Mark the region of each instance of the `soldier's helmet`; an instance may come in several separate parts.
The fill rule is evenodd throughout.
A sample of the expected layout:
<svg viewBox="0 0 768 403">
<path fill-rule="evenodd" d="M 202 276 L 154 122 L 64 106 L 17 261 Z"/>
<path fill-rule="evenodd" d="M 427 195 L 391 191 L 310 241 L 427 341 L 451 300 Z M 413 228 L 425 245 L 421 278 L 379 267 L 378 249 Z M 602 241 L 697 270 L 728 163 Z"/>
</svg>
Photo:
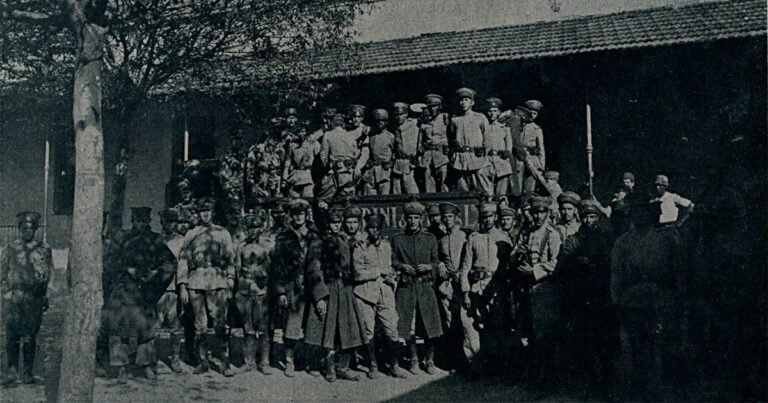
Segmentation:
<svg viewBox="0 0 768 403">
<path fill-rule="evenodd" d="M 440 207 L 436 204 L 431 204 L 427 206 L 427 215 L 431 217 L 434 216 L 439 215 L 440 213 Z"/>
<path fill-rule="evenodd" d="M 393 105 L 393 113 L 396 115 L 405 114 L 403 113 L 407 114 L 409 109 L 409 104 L 408 104 L 404 102 L 395 102 Z"/>
<path fill-rule="evenodd" d="M 458 215 L 460 210 L 457 205 L 454 204 L 449 202 L 444 202 L 439 204 L 439 209 L 441 214 L 451 214 Z"/>
<path fill-rule="evenodd" d="M 299 198 L 294 199 L 287 203 L 286 210 L 290 215 L 294 215 L 302 213 L 306 213 L 310 208 L 310 204 L 306 200 Z"/>
<path fill-rule="evenodd" d="M 348 218 L 361 218 L 362 216 L 362 210 L 358 207 L 353 206 L 349 206 L 344 209 L 343 215 L 345 219 Z"/>
</svg>

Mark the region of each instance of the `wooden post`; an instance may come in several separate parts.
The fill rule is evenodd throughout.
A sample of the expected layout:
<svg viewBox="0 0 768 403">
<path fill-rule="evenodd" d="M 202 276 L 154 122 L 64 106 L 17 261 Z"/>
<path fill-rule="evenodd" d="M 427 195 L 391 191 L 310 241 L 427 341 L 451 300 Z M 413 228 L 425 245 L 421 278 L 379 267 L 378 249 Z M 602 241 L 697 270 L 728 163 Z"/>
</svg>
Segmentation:
<svg viewBox="0 0 768 403">
<path fill-rule="evenodd" d="M 48 186 L 49 180 L 50 158 L 50 143 L 47 139 L 45 142 L 45 151 L 44 174 L 44 198 L 43 221 L 43 242 L 46 242 L 47 238 L 47 224 L 48 202 Z"/>
<path fill-rule="evenodd" d="M 186 112 L 185 111 L 184 122 L 184 157 L 183 161 L 185 162 L 188 161 L 189 157 L 189 133 L 187 124 L 188 122 L 188 117 Z"/>
<path fill-rule="evenodd" d="M 588 173 L 588 181 L 589 195 L 591 199 L 594 199 L 593 186 L 593 179 L 594 175 L 593 166 L 593 161 L 592 157 L 593 153 L 592 136 L 591 113 L 591 108 L 588 103 L 586 106 L 586 114 L 587 136 L 587 144 L 586 149 L 587 153 Z"/>
</svg>

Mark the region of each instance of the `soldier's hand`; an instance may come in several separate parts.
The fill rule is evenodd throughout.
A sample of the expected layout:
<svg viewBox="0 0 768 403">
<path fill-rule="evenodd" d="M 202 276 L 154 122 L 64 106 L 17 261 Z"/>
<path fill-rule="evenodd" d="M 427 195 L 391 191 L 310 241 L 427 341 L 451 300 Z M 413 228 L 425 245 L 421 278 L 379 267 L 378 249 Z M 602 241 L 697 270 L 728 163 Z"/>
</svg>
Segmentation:
<svg viewBox="0 0 768 403">
<path fill-rule="evenodd" d="M 463 306 L 465 310 L 469 311 L 471 308 L 471 300 L 469 294 L 470 293 L 465 292 L 463 298 L 462 306 Z"/>
<path fill-rule="evenodd" d="M 283 294 L 278 297 L 278 306 L 281 308 L 287 308 L 288 306 L 288 301 L 287 296 Z"/>
<path fill-rule="evenodd" d="M 533 272 L 533 268 L 530 264 L 526 263 L 521 263 L 523 264 L 518 265 L 517 269 L 520 273 L 527 274 L 532 274 Z"/>
<path fill-rule="evenodd" d="M 406 274 L 411 275 L 415 275 L 417 274 L 413 266 L 407 264 L 403 264 L 402 267 L 403 270 Z"/>
<path fill-rule="evenodd" d="M 418 265 L 417 266 L 417 270 L 419 274 L 424 273 L 430 272 L 432 270 L 432 266 L 429 264 L 420 264 Z"/>
<path fill-rule="evenodd" d="M 182 305 L 187 305 L 189 302 L 189 294 L 187 290 L 185 285 L 181 285 L 180 287 L 179 294 L 180 302 L 181 300 Z"/>
<path fill-rule="evenodd" d="M 327 303 L 325 299 L 322 299 L 316 303 L 316 310 L 318 315 L 322 318 L 324 318 L 327 312 Z"/>
<path fill-rule="evenodd" d="M 450 273 L 449 273 L 447 268 L 445 264 L 441 262 L 440 264 L 439 262 L 437 269 L 437 273 L 440 279 L 446 279 L 448 278 Z"/>
</svg>

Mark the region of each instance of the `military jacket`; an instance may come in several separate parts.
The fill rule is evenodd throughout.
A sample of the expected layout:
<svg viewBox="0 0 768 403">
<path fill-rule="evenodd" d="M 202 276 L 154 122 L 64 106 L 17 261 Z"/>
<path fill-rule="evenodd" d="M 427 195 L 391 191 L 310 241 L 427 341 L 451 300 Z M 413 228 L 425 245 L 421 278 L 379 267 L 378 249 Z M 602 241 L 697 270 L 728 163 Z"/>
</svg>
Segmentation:
<svg viewBox="0 0 768 403">
<path fill-rule="evenodd" d="M 292 142 L 288 144 L 288 156 L 283 171 L 283 181 L 294 186 L 298 186 L 309 185 L 313 183 L 311 172 L 315 157 L 319 155 L 321 146 L 316 140 L 307 139 L 301 142 Z"/>
<path fill-rule="evenodd" d="M 450 119 L 447 113 L 441 113 L 427 123 L 421 124 L 422 134 L 422 141 L 424 149 L 423 155 L 421 161 L 423 167 L 433 166 L 437 168 L 447 165 L 449 161 L 447 156 L 448 152 L 448 139 L 447 134 L 448 130 L 448 126 Z"/>
<path fill-rule="evenodd" d="M 201 225 L 189 231 L 185 237 L 178 263 L 177 280 L 178 285 L 185 284 L 188 289 L 197 290 L 215 290 L 228 288 L 227 279 L 235 279 L 235 248 L 228 230 L 211 223 L 208 227 Z"/>
<path fill-rule="evenodd" d="M 177 260 L 178 260 L 184 240 L 184 236 L 177 234 L 176 233 L 174 237 L 166 241 L 167 246 Z M 177 287 L 175 269 L 174 271 L 173 280 L 168 284 L 167 291 L 171 292 L 175 292 Z"/>
<path fill-rule="evenodd" d="M 464 249 L 460 274 L 462 292 L 482 293 L 498 270 L 505 270 L 512 245 L 509 236 L 498 228 L 494 227 L 486 233 L 474 232 L 468 236 Z"/>
<path fill-rule="evenodd" d="M 385 129 L 382 133 L 371 134 L 368 139 L 369 155 L 367 169 L 364 174 L 364 179 L 367 183 L 376 184 L 389 181 L 393 163 L 395 143 L 395 135 Z"/>
<path fill-rule="evenodd" d="M 236 275 L 237 291 L 239 294 L 261 296 L 266 295 L 268 288 L 268 274 L 271 262 L 271 255 L 274 249 L 274 241 L 269 237 L 261 234 L 254 240 L 248 240 L 238 245 L 236 252 Z"/>
<path fill-rule="evenodd" d="M 139 287 L 144 298 L 148 302 L 156 302 L 165 290 L 172 284 L 177 260 L 165 242 L 160 234 L 147 230 L 132 229 L 126 232 L 117 246 L 117 257 L 116 262 L 120 271 L 118 284 L 127 289 L 129 293 L 136 293 L 138 298 Z M 136 268 L 137 272 L 136 278 L 131 278 L 126 271 L 130 267 Z"/>
<path fill-rule="evenodd" d="M 394 174 L 402 175 L 410 173 L 417 164 L 420 151 L 420 131 L 415 119 L 407 119 L 403 124 L 398 126 L 395 131 L 395 157 L 396 159 L 393 170 Z"/>
<path fill-rule="evenodd" d="M 393 268 L 399 272 L 403 271 L 402 265 L 406 264 L 415 267 L 421 264 L 426 264 L 432 266 L 432 270 L 427 273 L 421 273 L 415 276 L 419 278 L 425 277 L 433 279 L 438 265 L 437 246 L 437 242 L 434 236 L 425 230 L 421 230 L 415 233 L 406 232 L 393 237 L 391 242 L 392 248 L 392 260 Z M 402 272 L 402 277 L 413 277 Z"/>
<path fill-rule="evenodd" d="M 561 220 L 557 225 L 557 229 L 560 231 L 562 239 L 566 239 L 570 236 L 576 234 L 579 230 L 581 224 L 580 223 L 577 217 L 574 217 L 573 220 L 567 223 L 563 223 Z"/>
<path fill-rule="evenodd" d="M 448 277 L 438 279 L 438 290 L 443 295 L 447 297 L 452 297 L 454 290 L 453 285 L 460 280 L 461 261 L 467 237 L 466 233 L 457 226 L 451 231 L 446 233 L 438 242 L 438 257 L 440 264 L 444 265 L 448 273 Z"/>
<path fill-rule="evenodd" d="M 519 264 L 525 262 L 532 266 L 535 280 L 540 280 L 545 278 L 553 273 L 555 269 L 562 241 L 559 231 L 550 225 L 545 224 L 538 228 L 534 228 L 530 226 L 523 228 L 518 236 L 511 254 L 512 264 Z"/>
<path fill-rule="evenodd" d="M 510 129 L 513 143 L 514 152 L 518 161 L 524 162 L 528 162 L 532 168 L 544 171 L 546 164 L 544 142 L 542 129 L 536 124 L 532 122 L 525 122 L 517 111 L 505 122 Z"/>
<path fill-rule="evenodd" d="M 324 164 L 337 172 L 350 172 L 356 167 L 360 155 L 360 151 L 357 139 L 348 132 L 342 128 L 337 127 L 325 134 L 321 148 L 321 158 Z"/>
<path fill-rule="evenodd" d="M 488 165 L 488 161 L 484 154 L 478 155 L 477 150 L 484 149 L 486 152 L 489 146 L 485 137 L 489 124 L 487 119 L 483 114 L 473 111 L 469 111 L 464 115 L 452 116 L 448 129 L 448 136 L 449 142 L 453 148 L 452 167 L 457 170 L 477 170 L 483 168 Z"/>
<path fill-rule="evenodd" d="M 494 168 L 496 177 L 500 177 L 509 175 L 513 172 L 510 162 L 511 154 L 513 147 L 510 129 L 499 122 L 495 121 L 489 124 L 487 133 L 486 134 L 490 148 L 488 158 Z"/>
<path fill-rule="evenodd" d="M 3 293 L 10 291 L 15 293 L 30 294 L 38 296 L 45 296 L 47 289 L 47 285 L 53 270 L 52 254 L 49 246 L 36 240 L 28 244 L 18 237 L 6 244 L 2 251 L 0 259 L 0 282 Z"/>
<path fill-rule="evenodd" d="M 380 239 L 378 243 L 372 243 L 368 240 L 357 242 L 352 251 L 352 267 L 354 279 L 356 283 L 354 291 L 356 296 L 366 301 L 373 302 L 378 301 L 380 294 L 380 289 L 386 277 L 390 281 L 394 280 L 395 273 L 392 267 L 391 254 L 391 245 L 387 239 Z"/>
</svg>

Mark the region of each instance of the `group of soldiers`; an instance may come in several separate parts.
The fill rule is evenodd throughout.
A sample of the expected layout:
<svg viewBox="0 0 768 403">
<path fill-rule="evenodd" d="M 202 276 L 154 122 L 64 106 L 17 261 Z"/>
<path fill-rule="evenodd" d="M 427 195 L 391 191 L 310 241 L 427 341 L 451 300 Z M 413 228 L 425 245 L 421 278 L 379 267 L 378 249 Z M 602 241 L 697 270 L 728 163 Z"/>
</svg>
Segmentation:
<svg viewBox="0 0 768 403">
<path fill-rule="evenodd" d="M 544 106 L 539 101 L 529 100 L 512 110 L 502 111 L 502 99 L 491 97 L 484 101 L 484 114 L 474 110 L 477 94 L 471 88 L 460 88 L 456 92 L 458 114 L 443 112 L 443 96 L 435 94 L 426 95 L 423 103 L 394 102 L 390 110 L 376 108 L 369 115 L 363 105 L 350 105 L 344 115 L 331 106 L 322 112 L 322 127 L 311 133 L 307 122 L 300 119 L 297 108 L 291 107 L 285 109 L 282 116 L 274 119 L 275 129 L 267 133 L 264 141 L 243 150 L 243 131 L 233 130 L 231 136 L 232 151 L 223 157 L 218 167 L 221 188 L 230 200 L 251 200 L 287 196 L 329 200 L 337 195 L 376 195 L 460 191 L 476 191 L 487 196 L 512 194 L 516 196 L 533 191 L 538 183 L 544 185 L 545 153 L 542 129 L 534 122 Z M 372 122 L 372 127 L 363 123 L 367 118 Z"/>
</svg>

